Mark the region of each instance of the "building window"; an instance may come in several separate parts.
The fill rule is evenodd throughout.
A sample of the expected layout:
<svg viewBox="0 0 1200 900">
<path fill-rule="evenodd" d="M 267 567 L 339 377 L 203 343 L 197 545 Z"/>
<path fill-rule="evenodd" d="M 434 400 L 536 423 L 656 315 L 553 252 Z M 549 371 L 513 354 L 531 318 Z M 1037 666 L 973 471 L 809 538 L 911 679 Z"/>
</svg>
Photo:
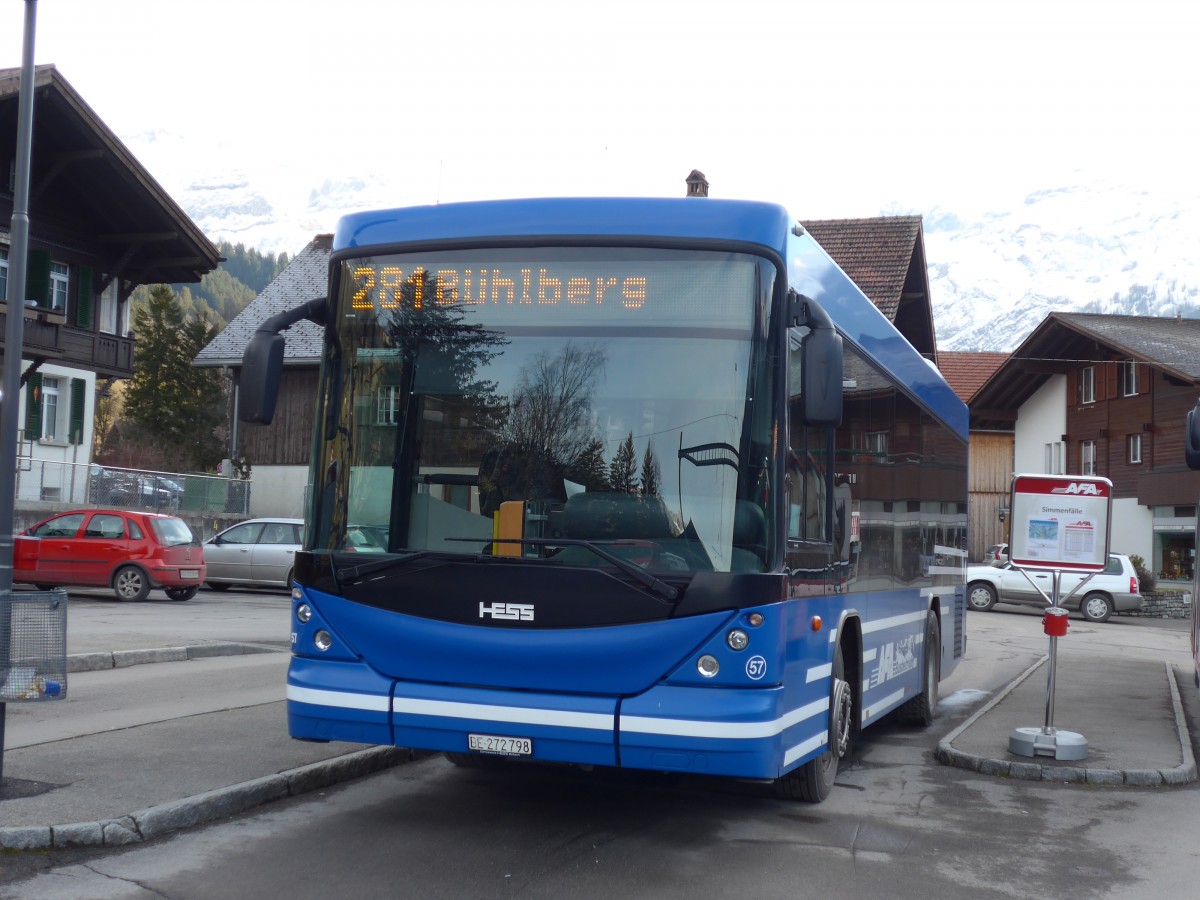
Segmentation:
<svg viewBox="0 0 1200 900">
<path fill-rule="evenodd" d="M 0 247 L 0 301 L 6 301 L 7 297 L 8 257 L 8 248 Z"/>
<path fill-rule="evenodd" d="M 400 385 L 385 385 L 380 387 L 377 396 L 377 402 L 376 425 L 393 425 L 397 424 L 400 412 Z"/>
<path fill-rule="evenodd" d="M 50 272 L 50 308 L 65 313 L 67 301 L 69 280 L 69 267 L 65 264 L 51 261 Z"/>
<path fill-rule="evenodd" d="M 100 331 L 109 334 L 120 334 L 123 330 L 120 326 L 120 309 L 117 291 L 117 279 L 113 278 L 105 287 L 100 296 L 100 304 L 99 327 Z"/>
<path fill-rule="evenodd" d="M 1132 434 L 1128 436 L 1128 462 L 1132 464 L 1142 463 L 1142 434 Z"/>
<path fill-rule="evenodd" d="M 1049 474 L 1056 475 L 1063 474 L 1063 452 L 1064 446 L 1062 441 L 1050 442 L 1045 444 L 1045 474 Z"/>
<path fill-rule="evenodd" d="M 43 376 L 41 388 L 42 402 L 42 430 L 41 439 L 48 441 L 58 440 L 59 381 L 58 377 Z"/>
<path fill-rule="evenodd" d="M 1096 442 L 1093 440 L 1081 441 L 1080 450 L 1080 474 L 1087 475 L 1096 475 Z"/>
<path fill-rule="evenodd" d="M 1134 396 L 1138 394 L 1138 364 L 1132 360 L 1126 360 L 1120 363 L 1120 376 L 1122 397 Z"/>
<path fill-rule="evenodd" d="M 864 433 L 863 449 L 868 452 L 880 458 L 885 458 L 888 454 L 889 441 L 887 431 L 873 431 Z"/>
<path fill-rule="evenodd" d="M 1081 404 L 1095 403 L 1095 366 L 1090 366 L 1081 370 L 1080 375 L 1079 395 Z"/>
</svg>

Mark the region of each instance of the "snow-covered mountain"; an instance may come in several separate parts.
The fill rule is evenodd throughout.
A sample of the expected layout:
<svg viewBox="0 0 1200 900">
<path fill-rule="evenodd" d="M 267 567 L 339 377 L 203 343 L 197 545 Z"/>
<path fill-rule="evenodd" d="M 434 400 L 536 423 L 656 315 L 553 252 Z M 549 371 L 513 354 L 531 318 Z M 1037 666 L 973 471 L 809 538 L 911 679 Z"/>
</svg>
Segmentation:
<svg viewBox="0 0 1200 900">
<path fill-rule="evenodd" d="M 1070 183 L 1043 188 L 1000 206 L 970 213 L 943 207 L 889 206 L 879 214 L 921 214 L 924 218 L 925 245 L 939 347 L 950 350 L 1011 350 L 1051 311 L 1091 311 L 1168 316 L 1200 316 L 1200 189 L 1132 187 L 1081 175 Z M 124 139 L 126 144 L 211 239 L 239 242 L 263 251 L 297 253 L 316 234 L 331 231 L 339 215 L 356 210 L 428 201 L 428 195 L 378 173 L 335 179 L 320 171 L 320 158 L 306 172 L 282 165 L 251 171 L 230 163 L 225 152 L 198 156 L 193 148 L 185 153 L 182 137 L 155 131 Z"/>
<path fill-rule="evenodd" d="M 926 251 L 939 347 L 960 350 L 1011 350 L 1051 311 L 1086 311 L 1164 316 L 1200 316 L 1200 194 L 1159 193 L 1083 179 L 1076 184 L 1034 192 L 1011 209 L 998 209 L 969 221 L 938 210 L 911 210 L 924 215 Z"/>
</svg>

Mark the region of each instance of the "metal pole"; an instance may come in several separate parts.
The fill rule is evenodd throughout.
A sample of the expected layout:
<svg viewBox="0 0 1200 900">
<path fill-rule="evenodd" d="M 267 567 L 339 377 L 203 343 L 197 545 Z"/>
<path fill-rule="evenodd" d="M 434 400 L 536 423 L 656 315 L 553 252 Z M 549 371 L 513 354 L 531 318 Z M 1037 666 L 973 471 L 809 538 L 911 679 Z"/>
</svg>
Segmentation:
<svg viewBox="0 0 1200 900">
<path fill-rule="evenodd" d="M 1050 634 L 1049 643 L 1048 678 L 1047 687 L 1045 721 L 1043 728 L 1043 734 L 1053 734 L 1053 722 L 1056 664 L 1057 637 Z M 1059 571 L 1055 570 L 1052 577 L 1052 607 L 1057 607 L 1058 597 L 1058 587 Z"/>
<path fill-rule="evenodd" d="M 10 655 L 14 539 L 16 458 L 21 369 L 29 226 L 28 209 L 34 103 L 34 44 L 36 17 L 36 0 L 26 0 L 22 64 L 18 104 L 17 156 L 15 162 L 15 187 L 11 234 L 3 373 L 2 380 L 3 398 L 0 402 L 0 596 L 3 620 L 0 624 L 0 669 L 7 680 L 10 663 Z M 0 737 L 4 732 L 5 704 L 0 704 Z M 0 739 L 0 782 L 3 777 L 3 741 Z"/>
<path fill-rule="evenodd" d="M 1049 640 L 1048 677 L 1045 722 L 1042 733 L 1048 735 L 1054 734 L 1055 730 L 1053 725 L 1054 715 L 1054 704 L 1056 673 L 1056 654 L 1058 636 L 1051 634 Z M 1060 581 L 1061 571 L 1056 569 L 1052 576 L 1052 608 L 1057 609 L 1060 592 Z"/>
</svg>

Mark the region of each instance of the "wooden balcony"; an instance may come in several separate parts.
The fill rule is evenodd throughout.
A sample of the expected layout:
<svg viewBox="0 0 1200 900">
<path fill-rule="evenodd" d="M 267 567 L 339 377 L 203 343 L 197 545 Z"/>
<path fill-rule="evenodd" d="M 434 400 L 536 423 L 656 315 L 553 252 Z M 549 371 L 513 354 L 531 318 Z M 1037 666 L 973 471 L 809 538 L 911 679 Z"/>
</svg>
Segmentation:
<svg viewBox="0 0 1200 900">
<path fill-rule="evenodd" d="M 133 372 L 133 354 L 134 342 L 132 338 L 90 331 L 67 324 L 63 312 L 35 307 L 25 307 L 22 356 L 29 359 L 38 358 L 61 365 L 92 371 L 103 377 L 131 377 Z M 0 302 L 0 348 L 7 335 L 7 305 Z"/>
</svg>

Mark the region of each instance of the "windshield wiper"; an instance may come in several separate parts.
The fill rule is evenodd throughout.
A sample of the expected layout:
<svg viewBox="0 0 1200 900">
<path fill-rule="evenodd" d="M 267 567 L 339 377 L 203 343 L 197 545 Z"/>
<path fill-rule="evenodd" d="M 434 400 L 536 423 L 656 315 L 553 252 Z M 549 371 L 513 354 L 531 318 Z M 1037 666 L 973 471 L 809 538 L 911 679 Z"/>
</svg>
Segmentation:
<svg viewBox="0 0 1200 900">
<path fill-rule="evenodd" d="M 355 580 L 370 575 L 377 574 L 402 565 L 415 559 L 429 555 L 433 551 L 423 550 L 419 551 L 413 551 L 403 554 L 389 554 L 385 559 L 379 559 L 346 568 L 335 568 L 335 574 L 339 581 L 348 580 Z"/>
<path fill-rule="evenodd" d="M 654 576 L 644 569 L 609 552 L 595 542 L 579 539 L 511 538 L 445 538 L 451 541 L 486 543 L 514 543 L 524 546 L 581 546 L 631 577 L 652 592 L 668 600 L 675 601 L 679 595 L 678 589 Z"/>
</svg>

